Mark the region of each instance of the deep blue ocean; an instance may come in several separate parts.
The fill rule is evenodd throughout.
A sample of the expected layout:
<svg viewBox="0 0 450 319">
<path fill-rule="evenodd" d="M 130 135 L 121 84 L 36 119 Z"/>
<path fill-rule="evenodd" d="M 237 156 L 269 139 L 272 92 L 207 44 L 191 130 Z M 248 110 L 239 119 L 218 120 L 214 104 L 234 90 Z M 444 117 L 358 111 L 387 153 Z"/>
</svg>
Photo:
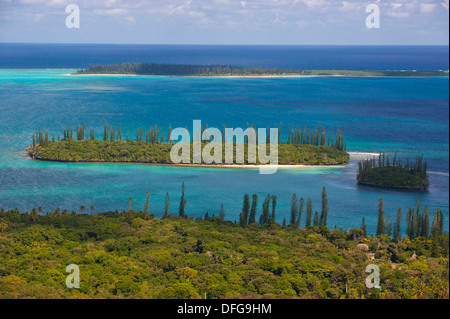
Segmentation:
<svg viewBox="0 0 450 319">
<path fill-rule="evenodd" d="M 212 65 L 260 66 L 275 67 L 292 67 L 317 70 L 449 70 L 449 46 L 302 46 L 218 45 L 133 45 L 77 44 L 10 44 L 0 43 L 0 68 L 84 68 L 92 64 L 106 64 L 111 63 L 134 62 Z"/>
<path fill-rule="evenodd" d="M 191 216 L 218 213 L 220 205 L 224 204 L 227 219 L 236 220 L 240 212 L 244 193 L 260 195 L 259 214 L 263 197 L 270 193 L 278 196 L 277 221 L 289 216 L 290 200 L 294 191 L 299 197 L 312 198 L 314 210 L 320 211 L 321 192 L 323 185 L 327 189 L 330 209 L 328 225 L 346 228 L 359 227 L 364 215 L 370 232 L 375 231 L 379 198 L 384 198 L 387 213 L 394 217 L 399 206 L 406 215 L 407 208 L 414 206 L 417 197 L 433 211 L 438 207 L 444 209 L 448 229 L 449 193 L 449 78 L 392 78 L 324 77 L 302 78 L 197 78 L 122 76 L 72 76 L 71 71 L 97 63 L 142 62 L 287 67 L 300 67 L 306 69 L 423 70 L 448 70 L 449 47 L 422 47 L 258 46 L 79 45 L 62 45 L 0 44 L 0 208 L 28 210 L 41 206 L 46 210 L 58 208 L 79 210 L 80 205 L 97 207 L 95 211 L 127 209 L 129 195 L 133 197 L 135 209 L 143 208 L 147 189 L 152 189 L 151 210 L 158 216 L 162 215 L 166 192 L 170 193 L 172 213 L 177 214 L 183 180 L 186 185 L 187 213 Z M 191 127 L 195 118 L 210 126 L 245 127 L 248 121 L 259 127 L 273 126 L 275 122 L 283 121 L 283 127 L 295 126 L 316 128 L 320 122 L 328 131 L 343 130 L 353 159 L 346 167 L 280 169 L 275 175 L 260 175 L 258 169 L 194 168 L 120 164 L 71 164 L 35 162 L 24 157 L 22 151 L 31 141 L 31 135 L 38 128 L 49 128 L 51 134 L 62 134 L 63 127 L 84 124 L 95 127 L 98 137 L 102 136 L 104 121 L 129 129 L 133 138 L 136 127 L 153 125 Z M 357 160 L 372 153 L 397 151 L 400 157 L 413 157 L 423 154 L 428 163 L 431 185 L 429 191 L 421 192 L 392 190 L 358 186 L 355 179 Z M 281 137 L 287 138 L 286 128 Z"/>
</svg>

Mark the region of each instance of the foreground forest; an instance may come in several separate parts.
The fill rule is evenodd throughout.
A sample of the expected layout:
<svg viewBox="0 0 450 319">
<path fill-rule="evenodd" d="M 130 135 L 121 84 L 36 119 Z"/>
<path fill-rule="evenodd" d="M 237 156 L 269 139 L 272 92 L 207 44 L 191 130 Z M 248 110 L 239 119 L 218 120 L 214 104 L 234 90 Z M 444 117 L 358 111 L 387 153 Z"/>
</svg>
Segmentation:
<svg viewBox="0 0 450 319">
<path fill-rule="evenodd" d="M 174 76 L 448 76 L 448 73 L 443 71 L 399 71 L 365 70 L 306 70 L 295 68 L 280 68 L 258 67 L 243 67 L 224 65 L 192 65 L 170 64 L 142 63 L 120 63 L 122 64 L 96 65 L 91 65 L 86 69 L 79 69 L 76 74 L 112 74 L 135 75 Z"/>
<path fill-rule="evenodd" d="M 283 227 L 273 221 L 261 226 L 256 223 L 245 225 L 224 220 L 220 217 L 198 219 L 168 215 L 161 220 L 146 212 L 135 212 L 131 210 L 120 213 L 113 212 L 90 215 L 56 211 L 44 214 L 0 210 L 0 298 L 206 298 L 293 298 L 449 298 L 449 280 L 448 235 L 446 231 L 438 237 L 437 222 L 434 223 L 435 235 L 392 239 L 381 231 L 378 236 L 367 236 L 365 229 L 342 230 L 319 226 L 297 227 L 293 224 Z M 380 266 L 381 289 L 369 289 L 364 285 L 368 274 L 364 271 L 369 263 Z M 70 263 L 80 267 L 81 289 L 65 288 L 66 268 Z"/>
</svg>

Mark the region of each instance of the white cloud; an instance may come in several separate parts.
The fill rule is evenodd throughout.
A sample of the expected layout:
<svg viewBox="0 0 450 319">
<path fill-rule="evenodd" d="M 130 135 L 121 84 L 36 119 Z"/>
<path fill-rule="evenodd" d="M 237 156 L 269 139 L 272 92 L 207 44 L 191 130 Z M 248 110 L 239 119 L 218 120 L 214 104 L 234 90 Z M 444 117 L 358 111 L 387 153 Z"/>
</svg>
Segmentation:
<svg viewBox="0 0 450 319">
<path fill-rule="evenodd" d="M 431 13 L 433 12 L 437 5 L 435 4 L 426 3 L 424 4 L 420 4 L 420 11 L 423 13 Z"/>
<path fill-rule="evenodd" d="M 91 12 L 94 14 L 101 15 L 123 15 L 128 13 L 128 11 L 127 9 L 123 9 L 117 8 L 115 9 L 97 9 Z"/>
<path fill-rule="evenodd" d="M 118 6 L 121 2 L 121 0 L 105 0 L 104 3 L 105 6 L 107 7 Z"/>
<path fill-rule="evenodd" d="M 360 9 L 364 6 L 364 4 L 357 2 L 342 1 L 342 7 L 341 7 L 338 9 L 342 12 L 350 13 L 352 12 L 354 13 L 358 13 Z"/>
<path fill-rule="evenodd" d="M 64 6 L 70 3 L 69 2 L 68 0 L 52 0 L 48 1 L 44 0 L 20 0 L 19 2 L 23 4 L 32 5 L 41 5 L 56 6 L 56 7 L 60 6 Z"/>
<path fill-rule="evenodd" d="M 322 6 L 326 3 L 325 2 L 324 0 L 302 0 L 303 3 L 307 5 L 307 7 L 311 7 L 309 8 L 315 7 Z"/>
<path fill-rule="evenodd" d="M 34 21 L 38 22 L 44 18 L 45 16 L 45 14 L 39 13 L 40 14 L 36 14 L 34 17 Z"/>
<path fill-rule="evenodd" d="M 383 23 L 382 31 L 394 34 L 399 30 L 406 33 L 415 34 L 420 30 L 448 28 L 448 20 L 449 0 L 282 0 L 13 0 L 0 0 L 0 20 L 5 21 L 7 14 L 17 20 L 20 14 L 31 21 L 38 21 L 45 18 L 36 14 L 42 13 L 46 15 L 45 22 L 51 21 L 51 16 L 66 14 L 64 8 L 67 3 L 75 3 L 79 5 L 82 15 L 86 16 L 85 22 L 104 19 L 108 17 L 115 17 L 117 21 L 132 24 L 138 21 L 143 25 L 147 24 L 152 26 L 182 31 L 187 28 L 207 29 L 221 36 L 229 32 L 232 39 L 235 34 L 237 39 L 243 34 L 251 34 L 252 29 L 273 34 L 282 30 L 286 34 L 301 27 L 306 32 L 317 32 L 319 38 L 326 38 L 330 35 L 365 27 L 365 21 L 367 14 L 364 10 L 368 4 L 375 3 L 380 6 Z"/>
</svg>

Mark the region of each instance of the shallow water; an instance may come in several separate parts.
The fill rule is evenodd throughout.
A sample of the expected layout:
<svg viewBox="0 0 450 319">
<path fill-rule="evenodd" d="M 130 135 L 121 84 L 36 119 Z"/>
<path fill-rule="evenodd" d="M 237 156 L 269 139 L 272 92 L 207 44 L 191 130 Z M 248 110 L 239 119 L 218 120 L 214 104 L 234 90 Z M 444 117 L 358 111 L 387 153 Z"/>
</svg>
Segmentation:
<svg viewBox="0 0 450 319">
<path fill-rule="evenodd" d="M 76 76 L 68 75 L 72 70 L 10 70 L 0 70 L 0 206 L 7 209 L 18 208 L 25 211 L 41 205 L 46 211 L 54 208 L 77 209 L 82 205 L 87 207 L 94 205 L 98 211 L 127 209 L 129 196 L 133 197 L 135 209 L 143 208 L 147 189 L 152 189 L 151 210 L 158 216 L 162 215 L 166 191 L 170 194 L 172 212 L 177 214 L 182 182 L 186 183 L 187 213 L 192 216 L 203 216 L 206 211 L 218 214 L 220 205 L 224 203 L 227 219 L 238 220 L 244 194 L 259 194 L 259 214 L 263 199 L 268 193 L 278 195 L 277 222 L 289 217 L 290 200 L 294 192 L 300 197 L 311 197 L 315 210 L 320 211 L 321 191 L 323 186 L 327 188 L 329 203 L 329 225 L 347 228 L 360 226 L 362 215 L 366 217 L 369 232 L 375 232 L 379 197 L 384 198 L 387 213 L 394 217 L 398 207 L 402 208 L 405 216 L 408 207 L 414 206 L 417 197 L 433 211 L 437 207 L 442 208 L 447 216 L 446 228 L 448 224 L 449 182 L 448 78 L 360 78 L 338 77 L 241 79 L 219 78 L 172 78 L 164 77 Z M 317 167 L 280 169 L 275 175 L 260 175 L 258 169 L 197 168 L 120 164 L 78 164 L 38 162 L 27 159 L 21 152 L 31 141 L 31 135 L 38 128 L 50 128 L 50 134 L 62 134 L 64 126 L 75 126 L 83 123 L 96 128 L 97 138 L 102 137 L 104 120 L 117 126 L 121 122 L 123 132 L 130 129 L 130 136 L 134 137 L 136 127 L 153 125 L 191 127 L 194 118 L 213 126 L 244 127 L 248 121 L 259 127 L 273 126 L 275 122 L 283 122 L 283 139 L 287 138 L 288 125 L 316 128 L 320 122 L 328 131 L 342 130 L 346 137 L 349 151 L 362 153 L 391 152 L 397 151 L 400 157 L 413 157 L 423 153 L 428 163 L 431 185 L 427 192 L 404 191 L 358 186 L 355 179 L 357 159 L 364 158 L 367 154 L 352 153 L 352 161 L 346 167 Z"/>
</svg>

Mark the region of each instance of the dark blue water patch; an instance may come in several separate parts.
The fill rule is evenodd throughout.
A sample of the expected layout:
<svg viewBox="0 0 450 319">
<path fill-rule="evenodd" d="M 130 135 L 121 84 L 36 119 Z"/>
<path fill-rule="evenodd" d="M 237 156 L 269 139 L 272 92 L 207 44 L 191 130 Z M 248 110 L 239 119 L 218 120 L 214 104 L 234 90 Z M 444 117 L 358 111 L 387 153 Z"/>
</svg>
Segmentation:
<svg viewBox="0 0 450 319">
<path fill-rule="evenodd" d="M 287 46 L 211 45 L 123 45 L 101 44 L 24 44 L 0 43 L 0 68 L 85 68 L 92 64 L 104 64 L 128 62 L 148 62 L 182 64 L 214 65 L 256 66 L 267 67 L 291 67 L 316 70 L 449 70 L 449 46 Z"/>
<path fill-rule="evenodd" d="M 0 170 L 0 180 L 4 181 L 4 183 L 0 183 L 0 191 L 4 191 L 18 189 L 25 189 L 29 188 L 37 190 L 47 187 L 61 187 L 75 185 L 86 185 L 86 187 L 92 186 L 102 180 L 102 174 L 96 174 L 91 171 L 84 171 L 82 165 L 73 164 L 72 167 L 77 169 L 77 171 L 74 170 L 60 169 L 58 164 L 47 164 L 52 169 L 44 168 L 39 168 L 39 162 L 34 162 L 38 168 L 5 168 Z M 115 178 L 115 174 L 110 174 L 110 178 Z M 42 162 L 45 166 L 46 163 Z"/>
<path fill-rule="evenodd" d="M 446 106 L 448 106 L 448 100 L 440 99 L 435 100 L 431 99 L 423 100 L 411 100 L 405 99 L 403 100 L 371 100 L 349 101 L 338 106 L 341 111 L 344 112 L 350 113 L 355 116 L 375 117 L 384 116 L 392 118 L 419 118 L 423 120 L 428 120 L 439 125 L 448 124 L 449 110 Z"/>
</svg>

